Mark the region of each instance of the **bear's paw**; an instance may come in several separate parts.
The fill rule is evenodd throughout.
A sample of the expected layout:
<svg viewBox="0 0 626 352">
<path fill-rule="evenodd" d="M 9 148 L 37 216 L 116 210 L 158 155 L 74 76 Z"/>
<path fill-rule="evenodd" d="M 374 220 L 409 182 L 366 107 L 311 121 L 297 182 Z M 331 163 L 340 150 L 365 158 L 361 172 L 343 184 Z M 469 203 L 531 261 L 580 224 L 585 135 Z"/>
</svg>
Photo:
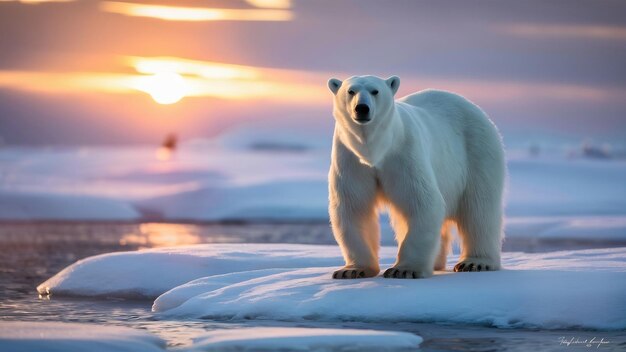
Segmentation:
<svg viewBox="0 0 626 352">
<path fill-rule="evenodd" d="M 384 278 L 405 279 L 417 279 L 430 277 L 433 273 L 421 270 L 417 270 L 408 268 L 397 267 L 393 267 L 386 270 L 383 275 Z"/>
<path fill-rule="evenodd" d="M 355 267 L 349 266 L 351 267 L 345 267 L 341 269 L 335 271 L 332 275 L 333 279 L 354 279 L 369 278 L 378 275 L 379 270 L 370 268 L 363 268 Z"/>
<path fill-rule="evenodd" d="M 469 272 L 492 271 L 496 271 L 500 269 L 500 262 L 496 261 L 486 258 L 467 258 L 462 260 L 454 266 L 454 272 Z"/>
</svg>

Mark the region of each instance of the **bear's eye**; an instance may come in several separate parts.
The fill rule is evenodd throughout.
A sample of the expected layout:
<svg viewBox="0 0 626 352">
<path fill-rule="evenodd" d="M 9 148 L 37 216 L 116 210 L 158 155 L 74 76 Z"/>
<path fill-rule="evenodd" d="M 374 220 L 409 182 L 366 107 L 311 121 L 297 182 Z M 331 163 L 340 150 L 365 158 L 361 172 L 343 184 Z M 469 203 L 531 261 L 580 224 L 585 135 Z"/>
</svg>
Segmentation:
<svg viewBox="0 0 626 352">
<path fill-rule="evenodd" d="M 370 92 L 372 93 L 370 94 L 374 95 L 378 95 L 379 91 L 378 90 L 374 90 Z"/>
<path fill-rule="evenodd" d="M 356 94 L 355 93 L 353 90 L 349 90 L 348 93 L 348 94 L 352 96 Z"/>
</svg>

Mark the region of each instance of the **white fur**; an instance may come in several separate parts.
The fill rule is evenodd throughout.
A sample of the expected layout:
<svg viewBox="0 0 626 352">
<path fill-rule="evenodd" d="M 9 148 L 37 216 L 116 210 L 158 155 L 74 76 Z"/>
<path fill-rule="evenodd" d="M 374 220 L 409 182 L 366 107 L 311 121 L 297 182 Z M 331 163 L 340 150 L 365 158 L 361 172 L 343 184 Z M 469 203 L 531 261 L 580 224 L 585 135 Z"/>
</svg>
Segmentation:
<svg viewBox="0 0 626 352">
<path fill-rule="evenodd" d="M 491 270 L 499 270 L 502 233 L 502 202 L 505 174 L 504 152 L 500 136 L 496 128 L 481 109 L 461 96 L 449 92 L 430 90 L 415 93 L 394 101 L 394 96 L 400 84 L 396 76 L 385 80 L 372 76 L 356 76 L 342 82 L 336 79 L 329 80 L 329 87 L 334 94 L 334 116 L 336 121 L 329 178 L 329 210 L 333 232 L 345 258 L 346 266 L 333 275 L 338 278 L 372 277 L 380 272 L 378 261 L 379 236 L 378 209 L 382 206 L 388 206 L 399 247 L 397 261 L 384 277 L 427 277 L 432 275 L 434 269 L 443 270 L 450 240 L 449 229 L 451 224 L 456 223 L 462 240 L 462 254 L 458 266 L 464 271 Z M 370 108 L 370 122 L 358 123 L 355 108 L 356 104 L 367 104 Z"/>
</svg>

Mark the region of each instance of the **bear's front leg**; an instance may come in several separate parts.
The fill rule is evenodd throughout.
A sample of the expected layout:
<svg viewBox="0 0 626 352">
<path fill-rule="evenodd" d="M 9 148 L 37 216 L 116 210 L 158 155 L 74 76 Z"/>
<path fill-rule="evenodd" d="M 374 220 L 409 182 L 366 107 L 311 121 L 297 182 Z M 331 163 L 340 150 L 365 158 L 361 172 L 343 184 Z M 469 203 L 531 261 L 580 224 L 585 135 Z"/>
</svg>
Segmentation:
<svg viewBox="0 0 626 352">
<path fill-rule="evenodd" d="M 353 279 L 373 277 L 378 275 L 380 271 L 378 256 L 379 243 L 380 239 L 378 217 L 376 209 L 376 186 L 375 179 L 369 180 L 364 173 L 350 179 L 345 177 L 349 171 L 345 171 L 342 176 L 331 170 L 329 186 L 329 192 L 330 196 L 329 211 L 333 233 L 341 249 L 346 265 L 333 273 L 332 278 L 337 279 Z"/>
<path fill-rule="evenodd" d="M 387 278 L 396 278 L 409 279 L 426 278 L 432 276 L 435 262 L 440 248 L 440 232 L 445 213 L 445 209 L 440 196 L 435 195 L 424 199 L 429 199 L 431 203 L 416 207 L 417 202 L 407 206 L 401 202 L 393 206 L 391 210 L 391 217 L 399 244 L 398 256 L 394 266 L 386 270 L 383 276 Z"/>
</svg>

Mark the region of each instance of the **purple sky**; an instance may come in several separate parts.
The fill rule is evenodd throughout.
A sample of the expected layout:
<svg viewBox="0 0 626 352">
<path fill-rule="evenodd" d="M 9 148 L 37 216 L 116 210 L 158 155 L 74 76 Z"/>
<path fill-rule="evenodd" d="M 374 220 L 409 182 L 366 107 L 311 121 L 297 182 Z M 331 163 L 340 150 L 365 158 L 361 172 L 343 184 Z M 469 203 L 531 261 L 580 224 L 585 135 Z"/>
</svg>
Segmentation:
<svg viewBox="0 0 626 352">
<path fill-rule="evenodd" d="M 311 103 L 262 99 L 230 100 L 212 96 L 188 97 L 172 105 L 158 105 L 145 93 L 114 93 L 78 89 L 55 91 L 55 82 L 44 80 L 24 84 L 6 79 L 16 72 L 70 74 L 75 72 L 133 74 L 133 69 L 119 65 L 119 57 L 173 57 L 191 60 L 235 64 L 258 68 L 291 69 L 280 81 L 289 85 L 304 80 L 308 86 L 324 89 L 330 75 L 342 78 L 355 74 L 400 75 L 402 95 L 428 87 L 456 91 L 478 103 L 495 121 L 511 143 L 552 137 L 576 142 L 588 138 L 618 141 L 626 135 L 626 2 L 598 0 L 582 1 L 447 1 L 293 0 L 287 9 L 294 17 L 292 21 L 175 21 L 123 15 L 104 11 L 100 0 L 31 4 L 0 0 L 0 136 L 7 144 L 101 144 L 158 142 L 167 132 L 176 132 L 183 138 L 215 135 L 224 130 L 247 124 L 311 129 L 323 134 L 332 132 L 331 97 L 311 96 Z M 250 1 L 125 1 L 131 3 L 242 9 L 260 9 Z"/>
</svg>

